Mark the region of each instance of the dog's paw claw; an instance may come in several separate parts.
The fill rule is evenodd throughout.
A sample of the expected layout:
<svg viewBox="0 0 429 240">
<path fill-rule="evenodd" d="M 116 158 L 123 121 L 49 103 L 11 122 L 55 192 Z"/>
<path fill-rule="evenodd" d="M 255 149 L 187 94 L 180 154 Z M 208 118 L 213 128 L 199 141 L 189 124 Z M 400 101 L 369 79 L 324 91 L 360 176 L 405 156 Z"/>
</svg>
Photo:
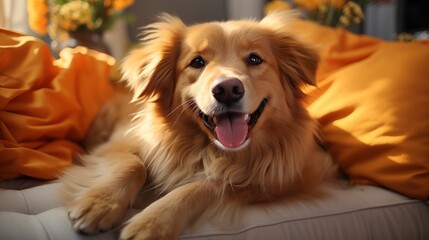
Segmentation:
<svg viewBox="0 0 429 240">
<path fill-rule="evenodd" d="M 110 230 L 121 222 L 123 215 L 125 211 L 126 207 L 112 201 L 109 201 L 105 199 L 93 198 L 79 199 L 69 206 L 68 216 L 72 224 L 72 228 L 77 232 L 87 235 L 91 234 L 95 234 L 102 231 L 106 231 Z"/>
</svg>

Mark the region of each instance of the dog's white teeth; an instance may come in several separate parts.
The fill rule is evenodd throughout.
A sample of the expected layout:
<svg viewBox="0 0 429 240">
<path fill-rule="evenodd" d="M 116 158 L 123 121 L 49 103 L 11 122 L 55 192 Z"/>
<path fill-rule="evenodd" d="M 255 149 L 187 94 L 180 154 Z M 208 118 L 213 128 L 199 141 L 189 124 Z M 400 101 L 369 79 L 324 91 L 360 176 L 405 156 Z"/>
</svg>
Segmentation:
<svg viewBox="0 0 429 240">
<path fill-rule="evenodd" d="M 246 122 L 250 121 L 250 115 L 248 114 L 244 114 L 243 117 Z"/>
</svg>

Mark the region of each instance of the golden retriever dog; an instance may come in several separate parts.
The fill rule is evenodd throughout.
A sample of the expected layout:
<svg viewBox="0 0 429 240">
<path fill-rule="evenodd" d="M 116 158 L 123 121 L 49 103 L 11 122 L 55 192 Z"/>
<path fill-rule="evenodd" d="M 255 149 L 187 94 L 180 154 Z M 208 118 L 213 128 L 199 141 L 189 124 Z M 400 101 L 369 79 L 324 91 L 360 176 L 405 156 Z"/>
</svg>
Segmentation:
<svg viewBox="0 0 429 240">
<path fill-rule="evenodd" d="M 205 23 L 187 26 L 178 18 L 165 14 L 156 22 L 145 28 L 140 46 L 126 57 L 122 65 L 124 78 L 133 92 L 133 100 L 139 107 L 130 123 L 118 125 L 108 140 L 81 158 L 83 163 L 67 170 L 62 178 L 65 186 L 66 204 L 73 227 L 80 232 L 91 234 L 121 226 L 126 210 L 135 203 L 138 194 L 146 195 L 144 189 L 150 189 L 156 193 L 157 199 L 126 222 L 121 230 L 120 239 L 176 239 L 186 227 L 202 216 L 233 206 L 273 201 L 291 196 L 296 193 L 313 189 L 323 181 L 333 175 L 335 168 L 328 154 L 321 148 L 316 124 L 302 105 L 304 95 L 302 88 L 304 84 L 315 85 L 316 54 L 287 31 L 291 18 L 289 13 L 274 13 L 259 21 L 248 20 Z M 109 112 L 121 112 L 121 106 L 116 105 Z M 112 117 L 105 113 L 104 118 Z"/>
</svg>

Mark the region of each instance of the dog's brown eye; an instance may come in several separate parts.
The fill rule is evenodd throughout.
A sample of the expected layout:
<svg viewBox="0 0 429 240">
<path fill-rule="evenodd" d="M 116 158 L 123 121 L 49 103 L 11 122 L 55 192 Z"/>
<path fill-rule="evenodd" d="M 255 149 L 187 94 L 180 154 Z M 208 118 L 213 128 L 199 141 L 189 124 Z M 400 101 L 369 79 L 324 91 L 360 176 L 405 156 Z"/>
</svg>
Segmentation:
<svg viewBox="0 0 429 240">
<path fill-rule="evenodd" d="M 189 65 L 194 68 L 201 68 L 205 66 L 205 60 L 200 56 L 198 56 L 194 58 Z"/>
<path fill-rule="evenodd" d="M 247 59 L 247 64 L 250 65 L 259 65 L 264 61 L 259 56 L 253 53 L 249 55 Z"/>
</svg>

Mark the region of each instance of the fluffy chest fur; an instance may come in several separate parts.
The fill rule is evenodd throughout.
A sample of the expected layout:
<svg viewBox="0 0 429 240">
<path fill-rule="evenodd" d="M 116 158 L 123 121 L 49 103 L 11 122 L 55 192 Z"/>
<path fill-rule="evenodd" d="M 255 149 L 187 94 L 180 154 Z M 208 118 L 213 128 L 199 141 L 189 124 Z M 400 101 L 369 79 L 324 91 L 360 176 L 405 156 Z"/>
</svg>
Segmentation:
<svg viewBox="0 0 429 240">
<path fill-rule="evenodd" d="M 294 113 L 302 115 L 299 122 L 286 123 L 284 119 L 274 120 L 267 120 L 266 127 L 256 134 L 247 148 L 236 151 L 225 151 L 216 146 L 199 127 L 194 116 L 189 116 L 182 113 L 172 113 L 164 112 L 158 103 L 146 103 L 139 115 L 135 118 L 132 130 L 126 133 L 134 138 L 139 150 L 138 154 L 146 166 L 151 182 L 146 183 L 155 188 L 161 194 L 167 193 L 181 185 L 198 180 L 219 182 L 223 187 L 223 192 L 234 191 L 258 191 L 262 195 L 245 201 L 260 201 L 266 199 L 272 199 L 293 191 L 306 184 L 311 186 L 311 181 L 303 179 L 303 174 L 309 174 L 316 170 L 310 165 L 314 164 L 306 161 L 318 147 L 314 142 L 315 126 L 313 120 L 306 115 L 305 111 Z M 322 180 L 318 177 L 313 180 Z"/>
</svg>

